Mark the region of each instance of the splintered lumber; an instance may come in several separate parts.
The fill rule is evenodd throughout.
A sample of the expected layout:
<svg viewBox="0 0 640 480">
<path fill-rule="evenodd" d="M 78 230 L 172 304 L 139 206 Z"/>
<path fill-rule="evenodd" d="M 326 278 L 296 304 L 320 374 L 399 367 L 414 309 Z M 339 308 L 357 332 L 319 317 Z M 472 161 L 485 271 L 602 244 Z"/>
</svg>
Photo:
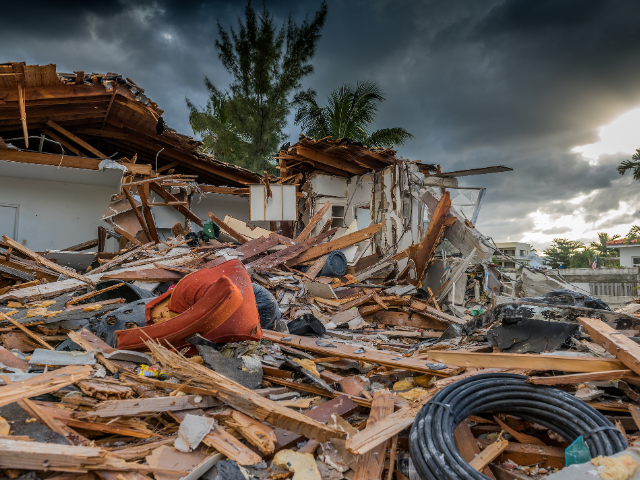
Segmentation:
<svg viewBox="0 0 640 480">
<path fill-rule="evenodd" d="M 450 325 L 447 322 L 428 316 L 413 312 L 381 311 L 374 313 L 369 316 L 365 317 L 366 313 L 361 310 L 360 312 L 366 321 L 370 318 L 377 324 L 389 325 L 394 326 L 415 327 L 423 329 L 432 329 L 440 331 L 444 331 Z"/>
<path fill-rule="evenodd" d="M 308 240 L 288 247 L 284 249 L 256 260 L 248 264 L 247 267 L 252 269 L 257 272 L 263 272 L 282 264 L 293 258 L 297 257 L 302 252 L 316 245 L 337 231 L 337 227 L 324 233 L 322 233 Z"/>
<path fill-rule="evenodd" d="M 88 151 L 92 153 L 97 157 L 101 159 L 107 159 L 108 157 L 87 143 L 83 140 L 51 120 L 49 120 L 45 123 L 50 127 L 56 130 Z"/>
<path fill-rule="evenodd" d="M 604 348 L 611 354 L 616 356 L 626 366 L 637 374 L 640 374 L 640 346 L 620 332 L 600 320 L 583 317 L 579 317 L 578 320 L 588 331 L 593 341 Z"/>
<path fill-rule="evenodd" d="M 129 192 L 129 187 L 124 187 L 123 185 L 122 190 L 130 204 L 131 208 L 135 215 L 139 223 L 147 238 L 147 239 L 157 241 L 153 239 L 148 227 L 147 226 L 142 214 L 138 209 L 138 206 L 130 191 Z"/>
<path fill-rule="evenodd" d="M 158 195 L 167 203 L 172 202 L 171 206 L 172 206 L 179 212 L 188 219 L 195 222 L 198 226 L 202 227 L 203 223 L 201 219 L 196 215 L 188 208 L 181 203 L 175 196 L 165 190 L 163 186 L 154 179 L 154 181 L 149 183 L 150 188 Z"/>
<path fill-rule="evenodd" d="M 286 263 L 290 267 L 309 261 L 314 260 L 333 251 L 341 249 L 355 244 L 372 237 L 382 228 L 384 222 L 365 228 L 311 248 Z"/>
<path fill-rule="evenodd" d="M 631 379 L 635 378 L 640 379 L 632 370 L 611 370 L 613 371 L 608 371 L 588 373 L 565 375 L 542 377 L 531 377 L 527 379 L 528 383 L 543 385 L 560 385 L 577 384 L 594 381 L 603 381 L 623 379 Z"/>
<path fill-rule="evenodd" d="M 222 418 L 226 427 L 232 428 L 260 450 L 264 454 L 272 454 L 275 450 L 275 443 L 277 440 L 274 430 L 262 423 L 240 412 L 233 410 L 229 410 L 215 416 Z"/>
<path fill-rule="evenodd" d="M 626 366 L 621 362 L 614 359 L 586 357 L 575 357 L 555 355 L 522 354 L 502 353 L 481 353 L 458 351 L 444 351 L 428 350 L 427 354 L 429 359 L 449 365 L 457 365 L 461 367 L 498 368 L 515 368 L 533 370 L 551 370 L 569 372 L 595 372 L 615 370 L 622 370 Z"/>
<path fill-rule="evenodd" d="M 101 278 L 106 279 L 115 279 L 128 282 L 132 281 L 151 282 L 166 282 L 177 281 L 184 277 L 184 273 L 181 273 L 161 268 L 151 268 L 146 270 L 129 271 L 106 274 Z"/>
<path fill-rule="evenodd" d="M 222 405 L 219 401 L 214 398 L 209 396 L 191 395 L 185 395 L 181 396 L 173 396 L 138 399 L 118 400 L 104 401 L 99 403 L 95 410 L 88 412 L 90 416 L 106 417 L 133 416 L 146 413 L 153 413 L 161 411 L 176 411 L 200 408 L 208 408 Z"/>
<path fill-rule="evenodd" d="M 206 435 L 201 442 L 208 446 L 214 448 L 236 462 L 240 465 L 254 465 L 262 461 L 261 456 L 251 450 L 237 439 L 226 431 L 223 427 L 218 424 L 214 424 L 210 432 Z"/>
<path fill-rule="evenodd" d="M 196 364 L 158 344 L 151 342 L 146 342 L 153 355 L 164 367 L 177 375 L 191 378 L 195 382 L 208 386 L 217 391 L 216 398 L 251 417 L 318 441 L 322 443 L 332 438 L 344 438 L 346 434 L 326 426 L 300 413 L 261 396 L 253 391 L 204 366 Z"/>
<path fill-rule="evenodd" d="M 357 405 L 349 398 L 343 395 L 324 403 L 313 409 L 304 413 L 304 416 L 314 420 L 322 424 L 326 424 L 331 418 L 333 414 L 343 417 L 345 417 L 356 411 Z M 275 447 L 275 452 L 283 449 L 290 448 L 303 440 L 304 436 L 282 428 L 276 428 L 274 431 L 277 439 Z"/>
<path fill-rule="evenodd" d="M 74 446 L 25 441 L 16 441 L 0 439 L 0 465 L 5 468 L 32 470 L 43 470 L 77 472 L 88 472 L 88 465 L 103 465 L 108 451 L 96 447 Z"/>
<path fill-rule="evenodd" d="M 89 278 L 74 271 L 63 267 L 39 255 L 28 248 L 4 235 L 2 235 L 3 241 L 5 243 L 14 249 L 26 255 L 31 258 L 39 264 L 49 269 L 64 275 L 81 281 L 90 285 L 94 286 L 95 282 Z"/>
<path fill-rule="evenodd" d="M 461 368 L 449 367 L 439 370 L 431 370 L 428 366 L 428 362 L 423 359 L 419 359 L 411 357 L 400 357 L 395 354 L 387 354 L 377 350 L 364 349 L 359 346 L 354 346 L 343 344 L 333 344 L 329 342 L 324 342 L 311 338 L 272 331 L 263 331 L 263 337 L 276 343 L 325 355 L 364 361 L 369 363 L 373 363 L 413 371 L 432 374 L 444 377 L 454 375 L 460 372 Z M 366 350 L 362 353 L 354 353 L 361 349 Z M 282 340 L 285 338 L 291 338 L 291 340 Z M 333 347 L 323 345 L 334 345 Z"/>
<path fill-rule="evenodd" d="M 472 459 L 469 463 L 476 471 L 480 472 L 499 455 L 506 449 L 509 443 L 505 438 L 500 438 L 483 450 L 479 455 Z"/>
<path fill-rule="evenodd" d="M 246 244 L 249 240 L 223 221 L 216 216 L 212 212 L 208 212 L 209 217 L 223 230 L 227 233 L 232 237 L 242 244 Z"/>
<path fill-rule="evenodd" d="M 330 203 L 328 200 L 314 216 L 310 219 L 308 224 L 298 236 L 295 241 L 297 242 L 305 241 L 315 227 L 320 221 L 324 215 L 330 208 Z"/>
<path fill-rule="evenodd" d="M 384 466 L 384 462 L 386 455 L 387 440 L 384 440 L 357 459 L 357 465 L 354 478 L 356 480 L 366 480 L 382 478 L 382 473 Z M 382 391 L 376 391 L 374 394 L 370 415 L 367 421 L 367 427 L 371 427 L 392 413 L 394 408 L 394 394 L 387 390 Z"/>
<path fill-rule="evenodd" d="M 116 257 L 92 271 L 91 274 L 93 275 L 101 273 L 120 264 L 133 257 L 145 249 L 152 246 L 153 242 L 149 243 L 132 249 Z"/>
<path fill-rule="evenodd" d="M 235 249 L 237 252 L 243 255 L 243 261 L 255 256 L 280 243 L 279 235 L 273 234 L 268 237 L 262 237 L 249 241 Z"/>
<path fill-rule="evenodd" d="M 474 257 L 478 248 L 474 248 L 459 264 L 455 266 L 448 280 L 435 295 L 437 296 L 436 300 L 442 302 L 452 290 L 455 284 L 462 276 L 466 271 Z"/>
<path fill-rule="evenodd" d="M 501 421 L 498 417 L 494 415 L 493 417 L 495 422 L 506 432 L 508 433 L 519 442 L 525 444 L 531 444 L 543 446 L 547 446 L 544 442 L 538 438 L 533 436 L 521 433 L 507 425 L 505 422 Z"/>
<path fill-rule="evenodd" d="M 537 445 L 522 444 L 509 442 L 508 445 L 498 457 L 496 461 L 503 462 L 511 460 L 519 465 L 528 465 L 539 464 L 539 466 L 546 468 L 563 468 L 565 465 L 565 452 L 563 448 L 551 447 L 544 447 Z M 496 441 L 487 439 L 477 439 L 477 441 L 483 449 L 488 447 Z"/>
<path fill-rule="evenodd" d="M 421 284 L 426 270 L 434 255 L 436 249 L 445 227 L 445 221 L 451 206 L 450 194 L 447 190 L 440 199 L 431 217 L 427 230 L 420 243 L 421 244 L 409 246 L 409 258 L 414 262 L 416 273 L 416 277 L 412 279 L 408 277 L 409 281 L 415 285 Z"/>
<path fill-rule="evenodd" d="M 1 312 L 0 313 L 0 319 L 8 321 L 23 332 L 32 339 L 41 345 L 46 349 L 51 350 L 55 349 L 52 347 L 43 340 L 39 336 L 32 332 L 15 320 Z"/>
<path fill-rule="evenodd" d="M 274 384 L 289 387 L 289 388 L 314 394 L 324 396 L 335 398 L 342 396 L 346 396 L 353 401 L 357 405 L 370 408 L 371 406 L 371 401 L 364 398 L 349 395 L 343 392 L 338 393 L 335 391 L 332 393 L 324 389 L 310 385 L 295 382 L 282 378 L 266 375 L 264 375 L 264 379 Z M 321 378 L 326 380 L 325 375 L 328 370 L 324 370 L 321 374 Z M 333 382 L 337 380 L 327 380 Z"/>
<path fill-rule="evenodd" d="M 122 287 L 125 283 L 124 282 L 99 290 L 93 291 L 77 297 L 74 297 L 65 304 L 65 307 L 69 308 L 68 307 L 93 297 L 112 290 Z"/>
<path fill-rule="evenodd" d="M 91 366 L 67 366 L 56 370 L 47 372 L 25 380 L 0 387 L 0 407 L 22 399 L 29 398 L 58 390 L 64 387 L 72 384 L 89 376 L 93 370 Z"/>
<path fill-rule="evenodd" d="M 457 449 L 461 456 L 467 463 L 471 463 L 481 452 L 475 439 L 466 421 L 462 421 L 454 430 L 454 441 Z M 496 480 L 490 469 L 486 466 L 482 469 L 478 469 L 474 466 L 477 471 L 481 471 L 486 477 Z"/>
<path fill-rule="evenodd" d="M 434 388 L 430 393 L 389 415 L 370 427 L 369 426 L 350 437 L 346 442 L 346 449 L 355 455 L 362 455 L 381 443 L 391 438 L 413 424 L 416 416 L 420 410 L 435 394 L 438 390 Z"/>
</svg>

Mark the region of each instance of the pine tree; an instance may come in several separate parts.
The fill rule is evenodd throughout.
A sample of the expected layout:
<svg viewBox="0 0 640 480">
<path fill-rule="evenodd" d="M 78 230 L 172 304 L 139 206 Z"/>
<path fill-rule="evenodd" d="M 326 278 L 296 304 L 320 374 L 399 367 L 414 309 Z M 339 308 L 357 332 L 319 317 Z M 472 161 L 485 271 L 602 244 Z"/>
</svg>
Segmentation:
<svg viewBox="0 0 640 480">
<path fill-rule="evenodd" d="M 275 165 L 272 159 L 285 137 L 284 133 L 290 108 L 290 97 L 301 88 L 301 81 L 314 71 L 310 61 L 315 53 L 327 15 L 327 6 L 324 1 L 310 22 L 307 17 L 300 25 L 295 23 L 290 15 L 280 29 L 276 28 L 273 17 L 264 7 L 258 15 L 249 2 L 246 7 L 244 23 L 239 18 L 237 29 L 231 27 L 227 33 L 218 21 L 219 38 L 215 44 L 219 59 L 226 70 L 234 77 L 227 91 L 220 90 L 205 76 L 205 83 L 209 96 L 206 107 L 200 109 L 187 98 L 187 104 L 190 110 L 190 123 L 195 133 L 202 136 L 205 150 L 215 155 L 218 159 L 237 164 L 260 173 L 265 170 L 272 171 Z"/>
</svg>

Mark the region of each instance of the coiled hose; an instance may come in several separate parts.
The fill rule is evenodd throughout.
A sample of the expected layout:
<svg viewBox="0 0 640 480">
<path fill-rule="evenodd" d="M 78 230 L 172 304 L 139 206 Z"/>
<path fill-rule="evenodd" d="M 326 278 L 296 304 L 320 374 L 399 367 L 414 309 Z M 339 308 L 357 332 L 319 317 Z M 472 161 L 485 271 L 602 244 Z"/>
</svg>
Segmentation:
<svg viewBox="0 0 640 480">
<path fill-rule="evenodd" d="M 526 383 L 527 376 L 495 373 L 477 375 L 458 381 L 439 392 L 420 410 L 412 427 L 409 442 L 412 461 L 422 480 L 487 479 L 484 475 L 471 467 L 459 454 L 454 443 L 454 429 L 469 416 L 489 412 L 512 414 L 526 420 L 537 423 L 562 436 L 571 442 L 582 435 L 590 450 L 592 457 L 600 455 L 610 456 L 627 448 L 627 442 L 619 431 L 600 413 L 590 406 L 559 389 Z"/>
</svg>

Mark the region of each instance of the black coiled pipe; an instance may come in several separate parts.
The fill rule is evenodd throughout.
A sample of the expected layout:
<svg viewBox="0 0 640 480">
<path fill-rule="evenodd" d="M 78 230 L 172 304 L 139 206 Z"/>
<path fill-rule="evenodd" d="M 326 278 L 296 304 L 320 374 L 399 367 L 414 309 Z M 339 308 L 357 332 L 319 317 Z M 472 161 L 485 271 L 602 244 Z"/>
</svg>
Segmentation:
<svg viewBox="0 0 640 480">
<path fill-rule="evenodd" d="M 583 435 L 593 457 L 600 455 L 610 456 L 627 448 L 626 438 L 599 412 L 580 400 L 559 389 L 526 383 L 527 376 L 495 373 L 477 375 L 459 381 L 447 387 L 434 396 L 419 412 L 412 427 L 410 437 L 410 453 L 415 468 L 423 480 L 445 480 L 488 479 L 484 475 L 471 467 L 459 454 L 454 443 L 454 429 L 469 416 L 489 412 L 511 414 L 544 426 L 572 442 Z"/>
</svg>

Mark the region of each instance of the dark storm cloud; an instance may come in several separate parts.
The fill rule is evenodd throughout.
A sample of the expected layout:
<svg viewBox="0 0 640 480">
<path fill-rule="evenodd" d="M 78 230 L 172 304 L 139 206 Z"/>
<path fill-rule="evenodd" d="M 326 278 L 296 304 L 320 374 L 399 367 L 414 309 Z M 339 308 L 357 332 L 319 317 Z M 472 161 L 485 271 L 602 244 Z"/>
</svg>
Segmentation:
<svg viewBox="0 0 640 480">
<path fill-rule="evenodd" d="M 381 106 L 376 127 L 403 126 L 416 137 L 398 151 L 403 157 L 441 163 L 445 171 L 500 164 L 512 167 L 515 172 L 464 178 L 462 184 L 489 188 L 479 220 L 480 229 L 497 240 L 521 240 L 525 232 L 554 230 L 558 228 L 537 228 L 529 214 L 536 211 L 553 216 L 578 215 L 585 222 L 607 228 L 635 221 L 632 213 L 612 214 L 630 202 L 640 201 L 637 184 L 618 175 L 615 168 L 624 155 L 609 155 L 592 165 L 570 148 L 597 141 L 597 128 L 640 104 L 640 30 L 637 25 L 640 3 L 634 1 L 574 0 L 449 1 L 331 0 L 325 29 L 314 61 L 315 74 L 304 81 L 304 86 L 316 89 L 321 100 L 339 84 L 373 78 L 382 84 L 387 101 Z M 218 20 L 226 29 L 243 16 L 244 1 L 155 1 L 101 2 L 5 2 L 3 13 L 9 20 L 0 32 L 0 59 L 42 64 L 57 63 L 59 71 L 117 72 L 132 78 L 164 109 L 167 123 L 181 132 L 190 134 L 184 97 L 200 104 L 207 102 L 202 78 L 206 76 L 223 89 L 231 80 L 218 61 L 214 47 Z M 290 14 L 298 21 L 315 12 L 321 2 L 266 1 L 278 25 Z M 578 196 L 592 194 L 579 204 L 568 202 Z M 298 128 L 290 124 L 288 131 L 295 142 Z"/>
</svg>

